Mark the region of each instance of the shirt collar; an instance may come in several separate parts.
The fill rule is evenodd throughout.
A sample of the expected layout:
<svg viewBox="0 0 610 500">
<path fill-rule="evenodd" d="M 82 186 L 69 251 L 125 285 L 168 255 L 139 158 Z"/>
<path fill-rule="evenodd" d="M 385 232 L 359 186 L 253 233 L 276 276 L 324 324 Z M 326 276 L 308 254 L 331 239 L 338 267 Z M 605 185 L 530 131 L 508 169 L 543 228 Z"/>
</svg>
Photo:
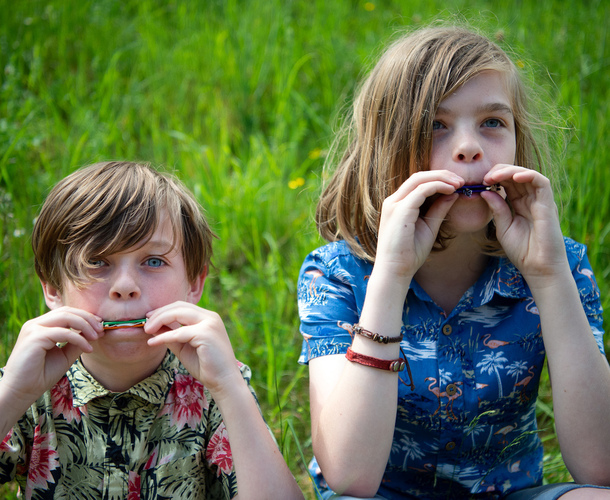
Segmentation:
<svg viewBox="0 0 610 500">
<path fill-rule="evenodd" d="M 137 396 L 155 405 L 163 405 L 174 380 L 176 371 L 179 365 L 179 360 L 169 350 L 162 362 L 153 374 L 123 393 Z M 79 358 L 70 368 L 67 373 L 72 388 L 74 408 L 84 406 L 94 399 L 97 398 L 116 394 L 102 386 L 86 369 Z"/>
<path fill-rule="evenodd" d="M 530 296 L 529 288 L 521 274 L 508 258 L 504 257 L 492 257 L 489 264 L 481 277 L 474 286 L 475 290 L 475 296 L 480 296 L 480 305 L 484 304 L 490 301 L 494 294 L 508 298 L 520 299 Z"/>
</svg>

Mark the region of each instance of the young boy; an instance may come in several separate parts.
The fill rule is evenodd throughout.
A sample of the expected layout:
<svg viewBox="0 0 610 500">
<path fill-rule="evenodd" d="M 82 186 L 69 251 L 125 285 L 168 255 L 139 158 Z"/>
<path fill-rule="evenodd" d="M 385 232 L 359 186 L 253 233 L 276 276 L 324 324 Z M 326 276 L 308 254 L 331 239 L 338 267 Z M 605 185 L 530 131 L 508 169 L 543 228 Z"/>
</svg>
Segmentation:
<svg viewBox="0 0 610 500">
<path fill-rule="evenodd" d="M 93 164 L 66 177 L 51 191 L 36 222 L 32 239 L 36 268 L 50 312 L 24 324 L 0 380 L 0 483 L 16 478 L 28 498 L 129 498 L 230 499 L 239 497 L 243 499 L 303 498 L 260 413 L 252 387 L 249 368 L 237 362 L 221 318 L 215 313 L 198 307 L 211 255 L 212 234 L 196 201 L 180 182 L 145 165 L 123 162 Z"/>
</svg>

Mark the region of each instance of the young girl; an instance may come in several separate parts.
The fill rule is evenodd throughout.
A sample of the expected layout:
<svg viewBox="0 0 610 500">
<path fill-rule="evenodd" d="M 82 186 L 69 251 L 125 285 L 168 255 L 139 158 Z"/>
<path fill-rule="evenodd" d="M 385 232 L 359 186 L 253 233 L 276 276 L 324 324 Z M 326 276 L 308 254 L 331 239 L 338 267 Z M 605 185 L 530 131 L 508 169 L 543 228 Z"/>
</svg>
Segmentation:
<svg viewBox="0 0 610 500">
<path fill-rule="evenodd" d="M 319 202 L 316 218 L 320 234 L 331 243 L 309 254 L 301 270 L 298 289 L 303 347 L 301 362 L 309 363 L 313 452 L 312 470 L 325 498 L 338 494 L 391 499 L 422 498 L 610 498 L 610 490 L 585 485 L 610 485 L 610 370 L 603 353 L 600 295 L 583 246 L 562 236 L 550 182 L 542 173 L 545 146 L 535 140 L 526 105 L 527 97 L 516 67 L 497 45 L 465 28 L 425 28 L 397 41 L 385 52 L 359 90 L 342 157 Z M 551 375 L 556 428 L 564 460 L 577 484 L 542 486 L 542 446 L 537 433 L 536 396 L 546 354 Z"/>
</svg>

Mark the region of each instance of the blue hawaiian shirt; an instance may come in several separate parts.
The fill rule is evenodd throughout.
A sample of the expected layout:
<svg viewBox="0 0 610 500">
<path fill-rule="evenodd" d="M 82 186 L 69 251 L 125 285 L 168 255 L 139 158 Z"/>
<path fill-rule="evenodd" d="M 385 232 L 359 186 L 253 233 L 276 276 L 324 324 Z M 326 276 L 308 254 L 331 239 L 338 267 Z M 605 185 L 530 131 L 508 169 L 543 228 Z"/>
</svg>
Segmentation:
<svg viewBox="0 0 610 500">
<path fill-rule="evenodd" d="M 490 258 L 487 268 L 450 314 L 446 315 L 414 280 L 404 304 L 401 348 L 410 363 L 414 385 L 412 391 L 406 370 L 400 374 L 398 394 L 398 408 L 392 448 L 378 494 L 388 499 L 425 498 L 457 498 L 480 494 L 500 497 L 509 492 L 541 484 L 543 448 L 537 433 L 536 401 L 545 355 L 538 310 L 522 274 L 505 258 Z M 344 354 L 352 341 L 343 323 L 358 323 L 373 265 L 354 256 L 344 241 L 328 244 L 312 252 L 305 260 L 299 275 L 298 296 L 303 346 L 299 362 L 305 364 L 317 356 Z M 599 291 L 589 264 L 585 246 L 565 237 L 568 258 L 593 335 L 603 354 L 602 310 Z M 314 458 L 309 468 L 318 487 L 324 491 L 325 483 Z"/>
</svg>

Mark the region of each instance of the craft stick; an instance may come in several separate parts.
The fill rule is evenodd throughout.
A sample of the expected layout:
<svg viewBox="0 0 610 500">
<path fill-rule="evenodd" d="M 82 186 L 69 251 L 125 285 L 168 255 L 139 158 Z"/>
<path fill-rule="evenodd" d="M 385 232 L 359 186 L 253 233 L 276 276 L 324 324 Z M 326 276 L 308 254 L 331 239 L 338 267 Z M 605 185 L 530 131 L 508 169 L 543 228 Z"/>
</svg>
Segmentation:
<svg viewBox="0 0 610 500">
<path fill-rule="evenodd" d="M 147 319 L 143 318 L 144 319 L 138 319 L 122 321 L 103 321 L 103 328 L 107 330 L 136 327 L 141 327 L 146 323 Z"/>
<path fill-rule="evenodd" d="M 500 185 L 498 184 L 487 186 L 480 184 L 476 185 L 467 185 L 457 189 L 456 192 L 462 194 L 464 194 L 469 197 L 474 193 L 479 193 L 485 191 L 499 191 Z"/>
</svg>

